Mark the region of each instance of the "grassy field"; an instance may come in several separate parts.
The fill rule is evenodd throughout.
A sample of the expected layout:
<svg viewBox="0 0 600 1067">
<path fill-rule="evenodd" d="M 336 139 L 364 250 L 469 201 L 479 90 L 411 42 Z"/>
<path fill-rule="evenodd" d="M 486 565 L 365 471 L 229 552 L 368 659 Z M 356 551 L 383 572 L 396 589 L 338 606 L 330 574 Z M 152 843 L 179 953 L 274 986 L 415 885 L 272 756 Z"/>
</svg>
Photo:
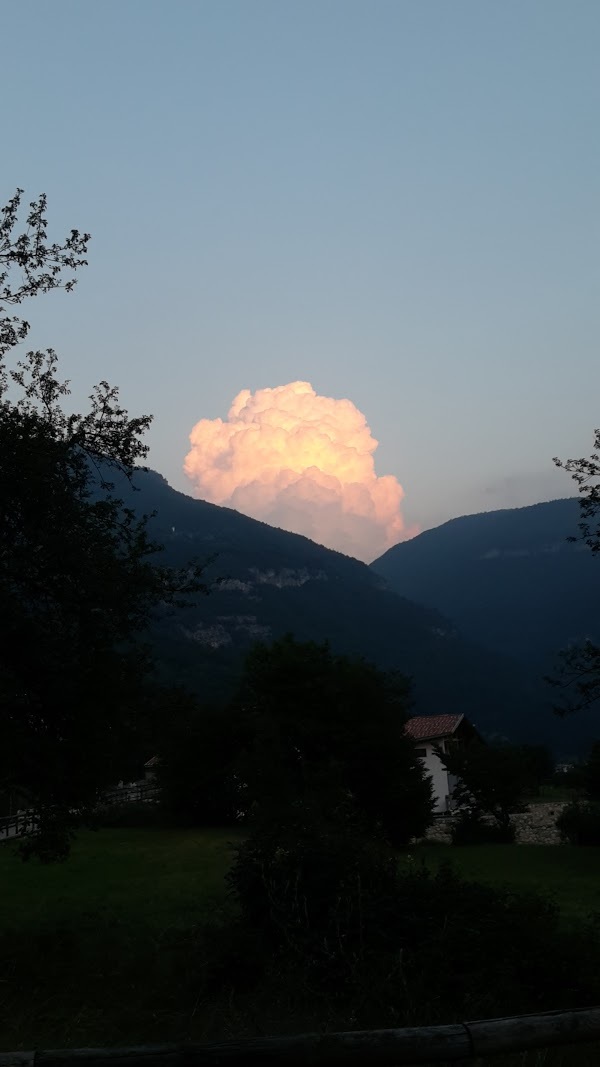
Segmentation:
<svg viewBox="0 0 600 1067">
<path fill-rule="evenodd" d="M 72 921 L 79 917 L 100 922 L 130 915 L 158 929 L 175 926 L 185 928 L 204 919 L 210 908 L 222 903 L 224 892 L 224 876 L 230 864 L 235 831 L 130 829 L 83 833 L 79 838 L 67 863 L 43 867 L 36 863 L 22 863 L 12 855 L 10 845 L 0 845 L 0 931 L 21 926 Z"/>
<path fill-rule="evenodd" d="M 158 830 L 107 830 L 81 835 L 67 864 L 47 867 L 20 863 L 5 844 L 0 847 L 0 1050 L 196 1040 L 315 1027 L 315 1020 L 272 1020 L 260 1010 L 256 1018 L 251 996 L 243 1003 L 226 988 L 207 981 L 204 964 L 207 921 L 217 923 L 227 905 L 223 879 L 231 859 L 234 832 Z M 466 877 L 542 892 L 557 900 L 568 922 L 600 908 L 600 850 L 511 846 L 456 849 L 442 846 L 428 846 L 413 850 L 410 862 L 434 866 L 449 858 Z M 530 1055 L 518 1064 L 563 1063 L 562 1058 L 542 1059 Z M 589 1063 L 582 1051 L 570 1062 Z"/>
<path fill-rule="evenodd" d="M 567 846 L 501 845 L 470 847 L 453 847 L 441 845 L 424 845 L 413 851 L 414 860 L 425 864 L 433 869 L 441 863 L 449 860 L 465 878 L 497 885 L 507 885 L 519 891 L 532 891 L 546 896 L 558 904 L 566 921 L 585 918 L 592 913 L 600 911 L 600 848 L 572 848 Z"/>
<path fill-rule="evenodd" d="M 564 786 L 552 784 L 541 786 L 537 794 L 529 798 L 528 802 L 532 805 L 548 803 L 554 803 L 569 802 L 581 796 L 581 792 L 576 789 Z"/>
<path fill-rule="evenodd" d="M 36 863 L 22 863 L 13 857 L 9 845 L 0 845 L 0 932 L 24 926 L 92 919 L 96 922 L 132 915 L 158 929 L 178 927 L 184 929 L 205 919 L 208 911 L 223 904 L 225 877 L 238 836 L 234 830 L 138 830 L 110 830 L 81 834 L 67 863 L 43 867 Z M 420 846 L 409 853 L 412 861 L 434 868 L 449 861 L 467 878 L 545 894 L 557 902 L 566 919 L 580 918 L 600 909 L 600 849 L 518 845 L 467 847 L 457 848 L 433 844 Z"/>
<path fill-rule="evenodd" d="M 232 833 L 214 831 L 108 830 L 80 835 L 68 863 L 45 867 L 35 863 L 22 864 L 4 843 L 0 849 L 0 1049 L 101 1045 L 184 1039 L 211 1031 L 211 1021 L 202 1010 L 203 950 L 199 931 L 213 915 L 216 921 L 225 904 L 224 875 L 230 864 Z"/>
</svg>

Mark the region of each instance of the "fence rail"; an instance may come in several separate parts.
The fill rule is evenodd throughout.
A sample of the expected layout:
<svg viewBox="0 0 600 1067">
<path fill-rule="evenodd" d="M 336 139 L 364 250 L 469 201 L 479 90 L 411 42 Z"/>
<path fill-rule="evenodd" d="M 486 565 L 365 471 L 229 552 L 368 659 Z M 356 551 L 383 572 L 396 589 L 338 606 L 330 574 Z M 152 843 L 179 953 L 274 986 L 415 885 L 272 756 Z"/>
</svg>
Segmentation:
<svg viewBox="0 0 600 1067">
<path fill-rule="evenodd" d="M 490 1055 L 590 1042 L 600 1039 L 600 1006 L 594 1008 L 467 1022 L 442 1026 L 273 1037 L 183 1046 L 155 1046 L 124 1048 L 84 1049 L 5 1053 L 0 1055 L 0 1067 L 260 1067 L 264 1064 L 279 1067 L 396 1067 L 461 1061 L 486 1057 Z"/>
<path fill-rule="evenodd" d="M 103 795 L 99 802 L 98 807 L 114 806 L 119 804 L 138 803 L 155 803 L 158 799 L 160 791 L 159 787 L 152 783 L 140 782 L 130 786 L 124 786 L 113 790 Z M 31 810 L 18 810 L 15 814 L 0 817 L 0 842 L 31 833 L 36 830 L 35 813 Z"/>
<path fill-rule="evenodd" d="M 36 826 L 33 813 L 27 810 L 22 810 L 12 815 L 0 817 L 0 841 L 21 836 L 34 830 Z"/>
<path fill-rule="evenodd" d="M 104 794 L 100 802 L 101 806 L 107 806 L 125 803 L 152 802 L 158 798 L 160 792 L 160 788 L 153 784 L 137 783 L 132 786 L 126 786 L 118 788 Z"/>
</svg>

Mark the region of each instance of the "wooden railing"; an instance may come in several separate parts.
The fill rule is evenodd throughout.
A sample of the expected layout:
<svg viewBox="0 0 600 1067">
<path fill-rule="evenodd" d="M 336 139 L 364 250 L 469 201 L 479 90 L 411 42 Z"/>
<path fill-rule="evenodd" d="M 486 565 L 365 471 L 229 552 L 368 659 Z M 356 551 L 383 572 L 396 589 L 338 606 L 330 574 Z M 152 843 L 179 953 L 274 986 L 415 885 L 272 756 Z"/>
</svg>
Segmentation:
<svg viewBox="0 0 600 1067">
<path fill-rule="evenodd" d="M 106 793 L 102 795 L 101 806 L 108 806 L 126 803 L 153 802 L 158 798 L 160 790 L 158 786 L 153 782 L 142 782 L 127 786 L 123 786 Z"/>
<path fill-rule="evenodd" d="M 118 804 L 137 803 L 153 803 L 157 801 L 161 789 L 153 782 L 141 782 L 115 789 L 103 795 L 98 806 L 114 806 Z M 36 829 L 35 816 L 32 810 L 20 810 L 14 814 L 0 817 L 0 842 L 30 833 Z"/>
<path fill-rule="evenodd" d="M 31 811 L 23 810 L 11 815 L 0 817 L 0 841 L 21 836 L 35 829 L 34 815 Z"/>
<path fill-rule="evenodd" d="M 273 1037 L 192 1045 L 20 1052 L 0 1054 L 0 1067 L 263 1067 L 379 1067 L 449 1063 L 500 1054 L 591 1042 L 600 1039 L 600 1007 L 581 1010 L 561 1011 L 440 1026 Z"/>
</svg>

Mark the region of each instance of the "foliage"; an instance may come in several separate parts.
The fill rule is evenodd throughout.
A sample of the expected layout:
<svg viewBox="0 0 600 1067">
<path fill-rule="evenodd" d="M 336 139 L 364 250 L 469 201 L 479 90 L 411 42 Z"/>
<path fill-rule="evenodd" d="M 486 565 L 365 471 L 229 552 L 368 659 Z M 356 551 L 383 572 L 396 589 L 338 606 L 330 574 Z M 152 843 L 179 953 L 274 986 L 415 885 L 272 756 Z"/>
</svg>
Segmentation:
<svg viewBox="0 0 600 1067">
<path fill-rule="evenodd" d="M 556 822 L 557 827 L 563 840 L 575 845 L 600 846 L 600 742 L 595 742 L 588 758 L 579 768 L 579 786 L 583 795 L 574 799 L 563 809 Z"/>
<path fill-rule="evenodd" d="M 9 308 L 19 305 L 27 298 L 59 288 L 71 292 L 76 283 L 72 276 L 65 277 L 65 272 L 73 272 L 87 264 L 86 256 L 90 235 L 74 229 L 62 242 L 48 243 L 47 197 L 43 194 L 30 204 L 25 221 L 26 229 L 16 234 L 24 190 L 18 188 L 16 193 L 0 211 L 0 363 L 12 348 L 25 339 L 29 331 L 29 323 L 16 315 L 7 313 Z"/>
<path fill-rule="evenodd" d="M 600 698 L 600 647 L 592 640 L 588 639 L 579 646 L 569 646 L 560 653 L 560 663 L 556 677 L 549 677 L 545 680 L 560 693 L 554 712 L 561 716 L 596 706 Z M 579 537 L 573 536 L 568 539 L 574 542 L 580 540 L 588 546 L 593 554 L 600 553 L 600 428 L 594 431 L 593 451 L 588 458 L 570 459 L 563 461 L 555 457 L 554 461 L 557 466 L 569 472 L 578 486 L 581 520 L 579 526 Z"/>
<path fill-rule="evenodd" d="M 563 809 L 556 822 L 557 827 L 563 840 L 573 845 L 588 846 L 600 846 L 600 801 L 574 800 Z"/>
<path fill-rule="evenodd" d="M 98 828 L 132 828 L 155 827 L 160 826 L 163 822 L 163 813 L 159 803 L 151 801 L 132 801 L 128 802 L 114 803 L 98 808 L 94 815 L 94 825 Z"/>
<path fill-rule="evenodd" d="M 236 860 L 228 879 L 240 909 L 242 922 L 249 928 L 261 931 L 269 950 L 286 946 L 291 952 L 325 965 L 335 957 L 336 947 L 350 940 L 353 952 L 362 935 L 358 927 L 385 924 L 386 910 L 396 879 L 397 859 L 383 840 L 365 835 L 358 815 L 349 805 L 328 822 L 323 820 L 318 806 L 305 801 L 298 801 L 276 818 L 271 817 L 259 823 L 250 837 L 238 847 Z"/>
<path fill-rule="evenodd" d="M 148 416 L 131 418 L 121 404 L 117 390 L 104 381 L 93 389 L 86 414 L 67 413 L 68 383 L 59 381 L 57 357 L 53 350 L 30 352 L 13 366 L 6 360 L 12 348 L 28 334 L 28 323 L 8 311 L 28 298 L 61 287 L 71 290 L 75 280 L 64 275 L 82 266 L 89 236 L 75 230 L 61 243 L 48 243 L 45 196 L 31 204 L 24 231 L 17 235 L 21 191 L 0 212 L 0 611 L 5 625 L 0 657 L 0 720 L 3 742 L 0 758 L 0 792 L 25 791 L 35 815 L 39 833 L 25 844 L 24 856 L 36 850 L 46 859 L 65 858 L 73 828 L 88 816 L 101 788 L 119 779 L 119 769 L 128 760 L 143 709 L 152 663 L 138 641 L 160 605 L 161 610 L 202 589 L 198 566 L 179 573 L 155 563 L 159 546 L 148 537 L 145 518 L 137 518 L 114 493 L 114 475 L 127 479 L 148 450 L 141 439 L 151 420 Z"/>
<path fill-rule="evenodd" d="M 578 793 L 583 792 L 583 780 L 584 774 L 582 761 L 576 761 L 565 769 L 561 770 L 555 772 L 554 781 L 554 786 L 567 793 L 566 799 L 572 799 L 573 792 Z M 565 799 L 565 796 L 561 796 L 560 799 Z"/>
<path fill-rule="evenodd" d="M 446 752 L 438 750 L 439 757 L 449 773 L 457 779 L 453 792 L 453 800 L 459 815 L 458 843 L 466 843 L 469 836 L 475 844 L 477 838 L 481 841 L 495 839 L 498 843 L 511 841 L 511 816 L 525 809 L 524 799 L 529 779 L 529 769 L 522 750 L 517 747 L 508 745 L 487 745 L 473 740 L 470 744 L 453 746 Z M 485 824 L 490 821 L 497 829 L 490 835 L 486 835 Z"/>
<path fill-rule="evenodd" d="M 301 643 L 289 636 L 270 645 L 257 644 L 249 656 L 235 706 L 247 722 L 250 739 L 239 773 L 247 788 L 247 808 L 259 808 L 263 817 L 269 808 L 284 809 L 307 797 L 318 802 L 323 819 L 333 818 L 348 798 L 371 828 L 381 827 L 389 842 L 399 846 L 424 833 L 432 818 L 432 786 L 414 752 L 414 745 L 404 732 L 409 698 L 407 681 L 402 677 L 386 674 L 365 661 L 334 654 L 327 644 Z"/>
<path fill-rule="evenodd" d="M 249 654 L 235 699 L 225 706 L 199 704 L 182 693 L 175 710 L 163 717 L 157 745 L 162 758 L 158 772 L 168 812 L 184 825 L 231 825 L 257 812 L 263 820 L 270 811 L 277 820 L 281 810 L 309 797 L 318 804 L 325 820 L 351 800 L 371 828 L 382 827 L 397 844 L 423 832 L 431 817 L 431 789 L 404 731 L 407 686 L 403 680 L 386 675 L 363 661 L 334 655 L 327 645 L 297 642 L 288 636 L 268 646 L 260 643 Z"/>
<path fill-rule="evenodd" d="M 261 939 L 262 959 L 255 981 L 268 979 L 286 989 L 292 982 L 299 996 L 326 1003 L 329 1011 L 350 1011 L 353 1025 L 402 1025 L 468 1016 L 473 1017 L 540 1009 L 589 998 L 591 988 L 597 986 L 596 943 L 560 931 L 556 908 L 540 898 L 465 881 L 446 866 L 434 874 L 409 862 L 400 865 L 382 842 L 363 839 L 360 848 L 336 826 L 324 827 L 316 834 L 309 811 L 304 810 L 241 846 L 230 879 L 241 909 L 241 928 L 254 930 Z"/>
<path fill-rule="evenodd" d="M 596 741 L 592 746 L 590 754 L 581 769 L 581 784 L 586 798 L 592 801 L 600 801 L 600 741 Z"/>
<path fill-rule="evenodd" d="M 525 772 L 527 779 L 527 790 L 534 795 L 538 794 L 542 786 L 550 784 L 553 780 L 555 772 L 554 760 L 548 747 L 544 745 L 523 744 L 519 747 L 525 767 Z"/>
<path fill-rule="evenodd" d="M 236 709 L 214 706 L 202 706 L 182 692 L 173 713 L 163 718 L 162 727 L 158 729 L 160 759 L 157 774 L 165 811 L 178 825 L 223 826 L 236 824 L 246 807 L 245 792 L 239 773 L 239 759 L 247 740 L 247 725 Z"/>
<path fill-rule="evenodd" d="M 483 845 L 487 844 L 494 845 L 511 844 L 515 842 L 516 833 L 514 825 L 510 822 L 501 824 L 487 820 L 481 815 L 463 812 L 452 826 L 451 835 L 452 845 L 460 846 Z"/>
<path fill-rule="evenodd" d="M 580 645 L 569 646 L 559 653 L 559 665 L 556 677 L 547 677 L 546 681 L 560 694 L 558 701 L 554 706 L 554 713 L 562 717 L 595 706 L 600 698 L 600 647 L 591 640 L 587 640 Z"/>
<path fill-rule="evenodd" d="M 362 997 L 382 996 L 398 962 L 382 955 L 386 924 L 393 921 L 398 860 L 391 848 L 423 833 L 432 816 L 431 785 L 414 753 L 414 745 L 405 733 L 407 686 L 405 680 L 388 676 L 363 661 L 334 655 L 326 644 L 300 643 L 288 637 L 269 646 L 258 644 L 248 659 L 236 706 L 249 726 L 249 744 L 239 763 L 240 778 L 246 786 L 246 810 L 253 812 L 252 833 L 240 848 L 229 881 L 240 910 L 240 933 L 260 936 L 259 971 L 274 952 L 283 971 L 300 967 L 304 981 L 344 993 L 352 989 L 356 1008 Z"/>
<path fill-rule="evenodd" d="M 594 431 L 594 439 L 593 450 L 589 457 L 585 457 L 563 461 L 556 457 L 552 460 L 558 467 L 568 472 L 579 487 L 581 520 L 579 528 L 581 537 L 572 537 L 571 541 L 583 540 L 594 554 L 600 551 L 600 427 Z"/>
</svg>

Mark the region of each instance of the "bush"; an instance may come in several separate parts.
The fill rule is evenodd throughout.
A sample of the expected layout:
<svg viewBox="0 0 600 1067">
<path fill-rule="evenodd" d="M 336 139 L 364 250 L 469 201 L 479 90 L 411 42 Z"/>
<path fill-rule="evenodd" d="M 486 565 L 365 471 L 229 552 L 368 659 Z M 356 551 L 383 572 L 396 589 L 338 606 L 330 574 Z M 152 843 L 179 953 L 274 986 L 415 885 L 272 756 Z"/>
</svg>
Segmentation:
<svg viewBox="0 0 600 1067">
<path fill-rule="evenodd" d="M 183 695 L 173 714 L 164 718 L 159 745 L 161 757 L 157 772 L 164 807 L 175 824 L 185 826 L 234 826 L 244 808 L 244 792 L 237 770 L 237 762 L 247 740 L 247 729 L 238 713 L 230 709 L 197 705 L 191 697 L 186 703 Z"/>
<path fill-rule="evenodd" d="M 272 948 L 286 946 L 299 956 L 317 964 L 321 960 L 331 961 L 335 953 L 332 944 L 355 947 L 364 937 L 364 928 L 368 926 L 371 936 L 385 924 L 397 877 L 397 858 L 380 840 L 363 837 L 354 818 L 344 822 L 324 822 L 309 808 L 299 805 L 288 816 L 285 823 L 270 823 L 259 828 L 237 851 L 237 858 L 228 879 L 240 905 L 243 920 L 251 928 L 260 931 Z"/>
<path fill-rule="evenodd" d="M 596 935 L 562 930 L 557 910 L 544 899 L 462 880 L 447 866 L 435 874 L 407 859 L 399 860 L 381 841 L 365 839 L 346 827 L 331 825 L 318 827 L 309 813 L 272 828 L 258 831 L 240 847 L 229 881 L 240 907 L 239 936 L 253 932 L 262 947 L 253 951 L 257 969 L 255 984 L 272 989 L 273 1003 L 289 1013 L 303 1005 L 327 1022 L 345 1018 L 347 1025 L 362 1027 L 450 1021 L 454 1018 L 492 1016 L 580 1005 L 600 996 L 599 944 Z"/>
<path fill-rule="evenodd" d="M 112 828 L 141 828 L 155 826 L 162 822 L 164 817 L 160 804 L 151 802 L 133 802 L 112 805 L 99 809 L 96 813 L 94 823 L 95 827 Z"/>
<path fill-rule="evenodd" d="M 556 825 L 561 835 L 561 839 L 573 845 L 588 846 L 595 846 L 600 845 L 600 802 L 575 800 L 565 807 L 556 821 Z"/>
<path fill-rule="evenodd" d="M 465 846 L 489 844 L 514 844 L 516 833 L 513 823 L 504 824 L 488 821 L 465 814 L 460 817 L 452 826 L 451 835 L 452 844 L 458 846 Z"/>
<path fill-rule="evenodd" d="M 462 832 L 468 837 L 470 827 L 472 839 L 463 843 L 506 842 L 514 841 L 514 835 L 511 831 L 511 816 L 526 810 L 525 797 L 532 781 L 531 758 L 526 756 L 526 750 L 510 745 L 488 745 L 474 739 L 470 743 L 451 748 L 449 752 L 437 751 L 446 769 L 457 779 L 453 791 L 453 802 L 460 816 L 466 825 Z M 489 824 L 497 824 L 499 832 L 490 837 L 478 827 Z"/>
</svg>

